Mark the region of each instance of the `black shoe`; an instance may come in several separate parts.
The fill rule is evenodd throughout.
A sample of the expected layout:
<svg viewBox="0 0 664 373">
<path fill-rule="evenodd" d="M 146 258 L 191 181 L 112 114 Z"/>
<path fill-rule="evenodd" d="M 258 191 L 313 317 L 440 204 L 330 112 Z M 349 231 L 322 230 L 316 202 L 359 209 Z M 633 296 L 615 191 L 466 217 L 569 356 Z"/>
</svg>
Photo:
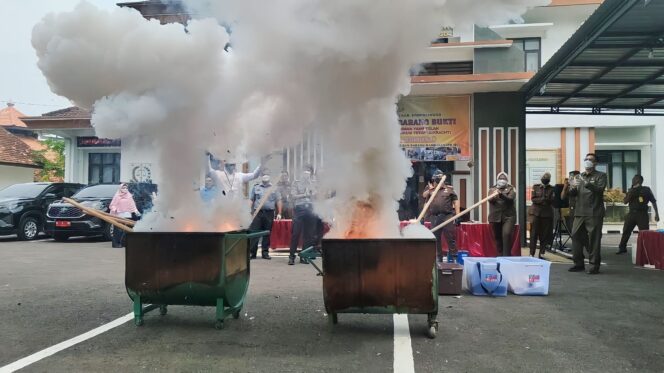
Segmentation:
<svg viewBox="0 0 664 373">
<path fill-rule="evenodd" d="M 594 268 L 586 272 L 587 274 L 591 275 L 595 275 L 600 274 L 600 273 L 599 269 L 596 269 Z"/>
<path fill-rule="evenodd" d="M 255 254 L 251 254 L 253 255 L 250 255 L 250 259 L 256 259 L 256 255 Z"/>
<path fill-rule="evenodd" d="M 303 264 L 307 264 L 309 263 L 307 259 L 301 257 L 300 259 L 300 263 Z"/>
<path fill-rule="evenodd" d="M 574 266 L 568 269 L 569 272 L 581 272 L 585 271 L 585 267 L 581 266 L 582 267 L 576 266 Z"/>
<path fill-rule="evenodd" d="M 294 265 L 295 263 L 295 258 L 293 257 L 289 257 L 288 265 Z"/>
<path fill-rule="evenodd" d="M 262 254 L 262 259 L 271 260 L 271 256 L 267 253 L 263 253 L 265 254 Z"/>
<path fill-rule="evenodd" d="M 626 254 L 627 252 L 627 250 L 625 249 L 619 249 L 616 253 L 616 255 Z"/>
</svg>

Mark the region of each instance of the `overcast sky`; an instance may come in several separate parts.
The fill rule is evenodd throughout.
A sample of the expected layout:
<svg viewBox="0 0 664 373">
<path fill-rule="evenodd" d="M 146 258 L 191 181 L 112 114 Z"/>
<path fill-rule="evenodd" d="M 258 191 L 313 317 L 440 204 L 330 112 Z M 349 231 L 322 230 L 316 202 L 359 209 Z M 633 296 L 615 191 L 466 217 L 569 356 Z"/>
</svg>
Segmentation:
<svg viewBox="0 0 664 373">
<path fill-rule="evenodd" d="M 51 12 L 59 12 L 72 10 L 81 0 L 0 0 L 0 38 L 0 108 L 5 107 L 7 101 L 14 101 L 17 109 L 27 115 L 36 115 L 70 106 L 68 100 L 52 93 L 49 88 L 45 79 L 36 65 L 36 55 L 31 43 L 31 34 L 33 26 L 47 14 Z M 119 0 L 86 0 L 103 8 L 112 9 Z"/>
</svg>

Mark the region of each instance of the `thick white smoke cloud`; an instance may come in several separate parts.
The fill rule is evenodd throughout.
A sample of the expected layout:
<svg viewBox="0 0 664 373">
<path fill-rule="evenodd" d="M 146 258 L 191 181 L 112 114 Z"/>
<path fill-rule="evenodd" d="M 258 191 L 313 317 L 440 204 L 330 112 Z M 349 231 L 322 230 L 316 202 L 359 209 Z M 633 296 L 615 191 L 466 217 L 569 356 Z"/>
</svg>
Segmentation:
<svg viewBox="0 0 664 373">
<path fill-rule="evenodd" d="M 335 190 L 336 198 L 317 205 L 318 212 L 328 220 L 334 218 L 337 232 L 347 230 L 355 201 L 371 200 L 378 215 L 371 228 L 376 236 L 398 235 L 397 205 L 412 169 L 399 148 L 399 132 L 395 104 L 398 96 L 410 92 L 409 68 L 418 63 L 418 56 L 443 25 L 449 26 L 496 23 L 518 19 L 528 6 L 544 5 L 549 0 L 423 0 L 380 2 L 365 0 L 287 0 L 275 2 L 252 0 L 214 1 L 190 0 L 185 3 L 202 19 L 189 22 L 186 33 L 182 26 L 145 21 L 137 12 L 120 9 L 109 14 L 84 3 L 72 12 L 49 16 L 34 29 L 33 40 L 41 68 L 54 91 L 85 107 L 94 107 L 93 123 L 101 137 L 135 137 L 143 139 L 160 154 L 159 167 L 163 177 L 158 208 L 169 216 L 193 213 L 191 185 L 198 177 L 203 149 L 233 157 L 260 156 L 299 142 L 304 131 L 315 128 L 324 140 L 326 158 L 321 190 Z M 231 52 L 222 51 L 229 38 L 221 24 L 231 27 Z M 232 209 L 232 214 L 249 214 Z"/>
</svg>

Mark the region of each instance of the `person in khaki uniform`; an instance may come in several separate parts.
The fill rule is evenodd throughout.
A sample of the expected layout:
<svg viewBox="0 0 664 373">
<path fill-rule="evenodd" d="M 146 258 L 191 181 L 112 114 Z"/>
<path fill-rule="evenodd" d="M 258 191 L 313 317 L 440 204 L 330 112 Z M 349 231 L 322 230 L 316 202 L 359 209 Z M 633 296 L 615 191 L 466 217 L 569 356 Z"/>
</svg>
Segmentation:
<svg viewBox="0 0 664 373">
<path fill-rule="evenodd" d="M 434 198 L 429 208 L 428 215 L 432 227 L 438 226 L 460 212 L 460 206 L 458 197 L 452 186 L 448 184 L 451 181 L 446 177 L 446 185 L 442 186 Z M 449 224 L 434 233 L 437 241 L 437 258 L 440 263 L 442 260 L 442 235 L 445 235 L 450 255 L 455 261 L 457 255 L 456 238 L 456 231 L 455 224 Z M 442 181 L 443 173 L 439 170 L 434 173 L 431 183 L 422 195 L 426 203 L 438 184 Z"/>
<path fill-rule="evenodd" d="M 655 221 L 658 222 L 660 221 L 656 200 L 652 191 L 649 187 L 642 185 L 644 180 L 641 175 L 635 175 L 632 180 L 632 186 L 628 191 L 624 199 L 624 203 L 629 205 L 629 211 L 625 219 L 623 228 L 623 232 L 619 246 L 618 255 L 627 253 L 627 244 L 634 228 L 638 226 L 639 232 L 649 230 L 649 224 L 650 220 L 648 212 L 648 204 L 651 203 L 655 212 Z"/>
<path fill-rule="evenodd" d="M 587 240 L 590 264 L 592 268 L 586 273 L 591 274 L 598 274 L 601 262 L 601 244 L 603 221 L 605 215 L 604 194 L 607 184 L 607 175 L 594 169 L 597 163 L 595 154 L 589 152 L 584 159 L 585 171 L 570 181 L 569 195 L 576 196 L 573 225 L 572 229 L 574 266 L 568 270 L 572 272 L 585 271 L 583 247 L 583 242 Z"/>
<path fill-rule="evenodd" d="M 508 181 L 508 175 L 504 172 L 498 173 L 496 184 L 489 191 L 489 195 L 498 192 L 498 196 L 489 201 L 490 207 L 488 218 L 493 230 L 497 248 L 498 256 L 510 256 L 513 239 L 513 233 L 516 220 L 516 210 L 515 205 L 516 193 L 515 189 Z"/>
<path fill-rule="evenodd" d="M 564 187 L 561 193 L 561 199 L 568 199 L 569 203 L 569 220 L 566 221 L 567 229 L 569 233 L 573 244 L 574 240 L 574 237 L 572 237 L 571 232 L 573 226 L 575 206 L 576 206 L 576 195 L 570 195 L 569 191 L 570 189 L 570 181 L 579 175 L 580 175 L 580 172 L 576 170 L 569 172 L 569 178 L 565 179 Z M 580 244 L 581 244 L 582 250 L 587 250 L 588 246 L 588 238 L 586 235 L 582 235 Z"/>
<path fill-rule="evenodd" d="M 531 224 L 530 231 L 530 255 L 534 257 L 537 247 L 537 242 L 540 241 L 540 249 L 539 258 L 542 259 L 547 247 L 551 246 L 553 239 L 553 209 L 552 205 L 554 200 L 554 189 L 550 184 L 551 176 L 549 172 L 545 172 L 541 179 L 541 184 L 534 184 L 531 198 L 532 204 L 529 210 L 529 216 Z"/>
</svg>

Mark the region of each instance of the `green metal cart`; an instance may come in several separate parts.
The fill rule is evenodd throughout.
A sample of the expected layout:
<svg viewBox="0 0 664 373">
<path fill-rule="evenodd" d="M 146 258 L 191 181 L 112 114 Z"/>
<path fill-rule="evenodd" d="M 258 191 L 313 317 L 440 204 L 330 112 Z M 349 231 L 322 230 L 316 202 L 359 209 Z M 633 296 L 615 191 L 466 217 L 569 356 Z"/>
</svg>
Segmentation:
<svg viewBox="0 0 664 373">
<path fill-rule="evenodd" d="M 268 235 L 269 231 L 258 232 L 236 231 L 223 233 L 145 232 L 135 232 L 127 235 L 126 244 L 126 266 L 125 283 L 128 294 L 132 300 L 136 326 L 143 325 L 145 313 L 159 308 L 161 315 L 166 315 L 168 305 L 207 306 L 216 306 L 216 329 L 222 329 L 226 318 L 232 316 L 237 319 L 244 304 L 250 277 L 249 240 Z"/>
</svg>

